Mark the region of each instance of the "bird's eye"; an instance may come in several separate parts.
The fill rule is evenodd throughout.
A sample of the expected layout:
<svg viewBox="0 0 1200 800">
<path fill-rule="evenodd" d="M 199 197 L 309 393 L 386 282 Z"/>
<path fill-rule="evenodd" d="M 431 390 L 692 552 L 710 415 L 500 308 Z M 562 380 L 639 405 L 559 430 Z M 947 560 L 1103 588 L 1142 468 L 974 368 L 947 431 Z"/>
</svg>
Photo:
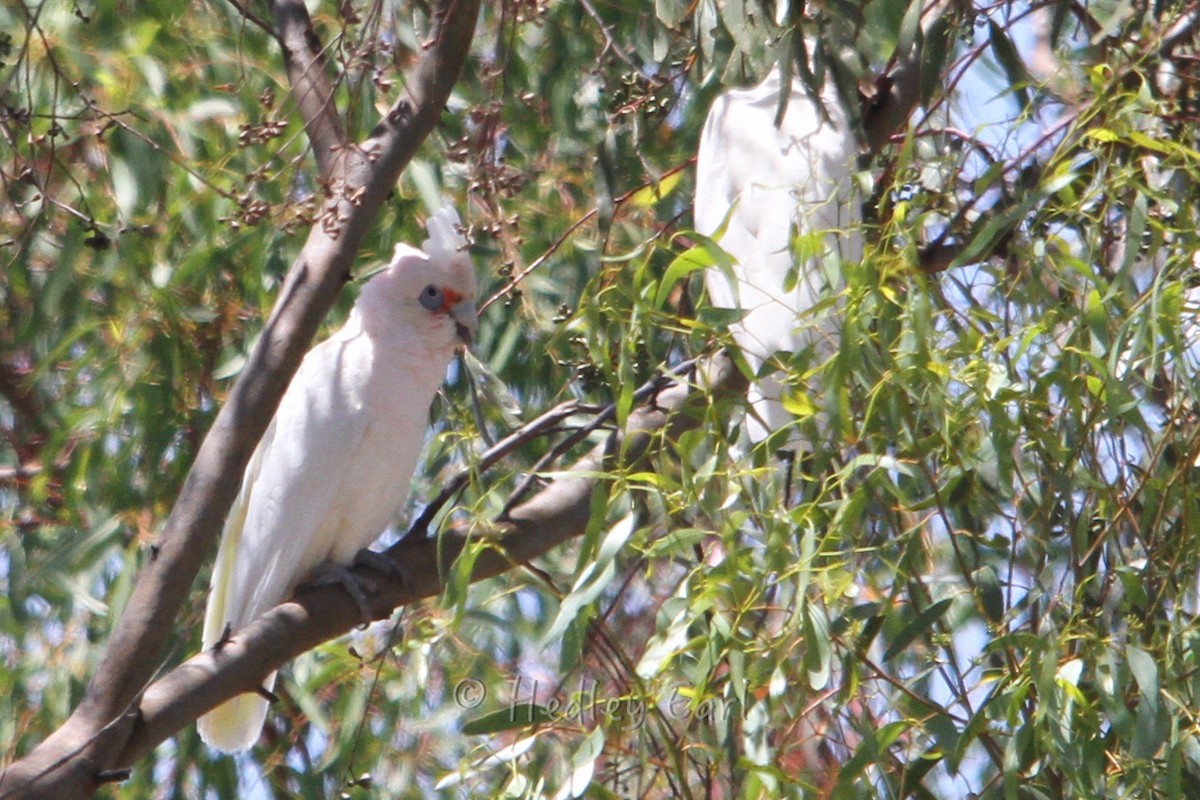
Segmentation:
<svg viewBox="0 0 1200 800">
<path fill-rule="evenodd" d="M 420 294 L 419 301 L 424 308 L 431 311 L 436 311 L 442 309 L 444 304 L 443 290 L 433 285 L 429 285 Z"/>
</svg>

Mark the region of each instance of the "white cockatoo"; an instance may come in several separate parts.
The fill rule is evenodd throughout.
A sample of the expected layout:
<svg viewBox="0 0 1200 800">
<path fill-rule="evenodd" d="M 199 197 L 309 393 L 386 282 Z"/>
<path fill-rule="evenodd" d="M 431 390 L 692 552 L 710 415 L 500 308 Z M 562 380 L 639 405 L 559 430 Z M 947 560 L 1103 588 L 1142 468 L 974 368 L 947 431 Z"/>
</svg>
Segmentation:
<svg viewBox="0 0 1200 800">
<path fill-rule="evenodd" d="M 344 327 L 307 353 L 247 467 L 239 494 L 227 519 L 213 575 L 203 632 L 204 648 L 210 648 L 286 598 L 322 564 L 347 565 L 383 532 L 406 497 L 427 426 L 429 407 L 458 345 L 469 341 L 475 329 L 476 281 L 456 211 L 447 205 L 428 220 L 429 237 L 420 250 L 399 243 L 389 266 L 364 285 Z M 256 694 L 242 694 L 200 718 L 198 726 L 203 741 L 225 752 L 244 750 L 256 741 L 266 716 L 267 700 Z M 265 688 L 272 688 L 275 675 L 270 675 Z"/>
<path fill-rule="evenodd" d="M 696 232 L 712 237 L 726 224 L 718 243 L 733 259 L 733 284 L 721 268 L 708 268 L 704 279 L 713 306 L 741 309 L 745 315 L 731 326 L 732 337 L 755 372 L 777 352 L 797 352 L 812 344 L 817 355 L 829 355 L 836 347 L 837 324 L 828 314 L 816 319 L 810 312 L 820 299 L 841 286 L 836 262 L 861 259 L 860 212 L 851 190 L 858 144 L 848 116 L 831 77 L 826 80 L 818 102 L 797 79 L 790 88 L 786 110 L 778 126 L 775 121 L 781 102 L 781 76 L 777 65 L 757 87 L 725 91 L 715 100 L 703 128 L 698 151 L 694 215 Z M 776 375 L 767 375 L 750 387 L 747 431 L 755 444 L 793 420 L 781 405 L 782 384 Z M 802 236 L 798 251 L 811 254 L 794 264 L 792 242 Z"/>
</svg>

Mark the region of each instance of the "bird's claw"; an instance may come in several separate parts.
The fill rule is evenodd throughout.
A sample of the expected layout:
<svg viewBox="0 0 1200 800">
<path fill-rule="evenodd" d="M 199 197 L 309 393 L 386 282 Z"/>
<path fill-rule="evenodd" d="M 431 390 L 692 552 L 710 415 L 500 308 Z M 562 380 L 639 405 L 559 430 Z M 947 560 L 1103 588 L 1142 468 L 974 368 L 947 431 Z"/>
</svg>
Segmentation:
<svg viewBox="0 0 1200 800">
<path fill-rule="evenodd" d="M 355 575 L 347 567 L 328 562 L 320 566 L 309 583 L 314 586 L 338 584 L 345 588 L 357 606 L 362 620 L 360 627 L 365 628 L 375 619 L 366 593 L 375 591 L 376 587 L 373 581 Z"/>
<path fill-rule="evenodd" d="M 345 588 L 357 606 L 362 620 L 360 627 L 365 628 L 376 619 L 366 595 L 376 592 L 379 587 L 377 583 L 369 578 L 357 575 L 348 567 L 332 563 L 325 563 L 319 567 L 310 583 L 316 585 L 339 584 Z M 354 557 L 350 567 L 366 567 L 384 575 L 389 579 L 408 584 L 410 578 L 397 562 L 383 554 L 363 547 Z"/>
<path fill-rule="evenodd" d="M 353 560 L 353 566 L 364 566 L 384 574 L 390 579 L 398 581 L 404 584 L 409 583 L 409 576 L 399 563 L 382 553 L 367 548 L 363 548 L 357 552 Z"/>
</svg>

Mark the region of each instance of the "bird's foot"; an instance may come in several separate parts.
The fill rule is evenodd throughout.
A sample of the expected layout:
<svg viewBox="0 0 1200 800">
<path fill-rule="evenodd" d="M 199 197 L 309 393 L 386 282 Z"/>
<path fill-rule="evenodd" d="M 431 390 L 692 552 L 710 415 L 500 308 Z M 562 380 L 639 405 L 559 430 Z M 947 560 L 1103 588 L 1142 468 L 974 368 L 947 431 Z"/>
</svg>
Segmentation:
<svg viewBox="0 0 1200 800">
<path fill-rule="evenodd" d="M 379 584 L 370 578 L 361 576 L 351 571 L 351 567 L 366 567 L 384 575 L 388 579 L 408 583 L 409 577 L 401 566 L 392 559 L 381 553 L 364 548 L 355 554 L 350 567 L 328 562 L 320 565 L 309 583 L 313 585 L 326 585 L 335 583 L 344 587 L 354 601 L 360 613 L 362 621 L 360 628 L 367 628 L 376 618 L 367 595 L 378 591 Z"/>
<path fill-rule="evenodd" d="M 360 627 L 365 628 L 374 620 L 375 616 L 372 612 L 371 606 L 367 598 L 367 594 L 376 590 L 377 586 L 370 579 L 357 576 L 344 566 L 330 562 L 326 562 L 318 567 L 309 584 L 315 586 L 338 584 L 345 588 L 357 606 L 362 620 Z M 359 560 L 356 555 L 355 564 Z"/>
<path fill-rule="evenodd" d="M 390 579 L 406 584 L 410 583 L 408 575 L 401 565 L 391 558 L 382 553 L 364 547 L 355 554 L 352 565 L 367 567 L 383 574 Z"/>
</svg>

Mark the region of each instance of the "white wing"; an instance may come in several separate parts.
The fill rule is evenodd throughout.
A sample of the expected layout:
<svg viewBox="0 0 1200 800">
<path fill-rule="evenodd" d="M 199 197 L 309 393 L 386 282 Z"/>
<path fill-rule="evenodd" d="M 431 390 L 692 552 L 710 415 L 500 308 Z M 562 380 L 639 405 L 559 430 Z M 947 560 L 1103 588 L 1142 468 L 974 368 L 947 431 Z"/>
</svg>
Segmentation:
<svg viewBox="0 0 1200 800">
<path fill-rule="evenodd" d="M 362 333 L 349 335 L 347 329 L 315 348 L 305 359 L 251 463 L 222 541 L 205 621 L 204 647 L 213 647 L 227 628 L 234 633 L 258 616 L 288 598 L 297 585 L 326 560 L 344 564 L 381 534 L 404 499 L 420 452 L 430 401 L 445 367 L 435 364 L 416 366 L 391 351 L 376 359 L 379 346 Z M 246 693 L 200 718 L 201 737 L 214 747 L 230 752 L 247 748 L 256 740 L 268 710 L 265 699 Z M 269 690 L 274 682 L 273 674 L 264 682 Z"/>
<path fill-rule="evenodd" d="M 780 100 L 780 78 L 777 67 L 755 88 L 725 92 L 714 102 L 703 129 L 698 154 L 694 217 L 697 231 L 711 236 L 729 216 L 719 244 L 734 258 L 734 284 L 717 268 L 706 271 L 706 285 L 713 305 L 743 309 L 745 316 L 730 328 L 735 340 L 755 370 L 777 351 L 796 351 L 814 343 L 825 353 L 832 352 L 835 327 L 829 318 L 816 325 L 808 316 L 823 293 L 838 286 L 838 275 L 826 275 L 819 256 L 797 265 L 794 286 L 789 286 L 788 273 L 793 267 L 792 238 L 829 231 L 823 246 L 850 261 L 861 257 L 861 237 L 855 229 L 858 217 L 849 186 L 856 153 L 856 140 L 832 81 L 822 94 L 824 114 L 800 84 L 791 87 L 787 109 L 778 128 L 774 123 Z M 769 376 L 752 388 L 749 396 L 753 411 L 747 424 L 752 441 L 758 441 L 791 419 L 779 403 L 779 382 Z"/>
<path fill-rule="evenodd" d="M 367 423 L 353 383 L 356 371 L 346 365 L 354 350 L 336 337 L 314 348 L 305 358 L 248 466 L 241 490 L 229 515 L 216 564 L 204 627 L 204 648 L 215 646 L 227 628 L 232 633 L 289 596 L 296 585 L 330 554 L 329 538 L 339 532 L 328 528 L 328 512 L 338 491 L 344 490 L 340 480 L 358 451 Z M 245 749 L 256 740 L 267 712 L 267 701 L 256 695 L 243 695 L 202 717 L 198 726 L 204 741 L 225 751 Z M 269 690 L 275 681 L 273 673 L 265 682 Z"/>
<path fill-rule="evenodd" d="M 464 328 L 474 324 L 475 277 L 468 255 L 455 249 L 464 242 L 457 230 L 457 213 L 443 208 L 430 222 L 429 254 L 399 244 L 391 266 L 365 285 L 344 328 L 306 355 L 250 463 L 227 523 L 215 569 L 204 628 L 204 647 L 213 647 L 227 629 L 234 635 L 250 621 L 282 601 L 325 560 L 345 565 L 385 529 L 405 497 L 420 453 L 430 404 Z M 202 716 L 199 727 L 203 740 L 224 751 L 248 748 L 257 737 L 266 714 L 266 701 L 247 693 Z M 422 294 L 431 287 L 443 289 L 449 306 L 434 309 L 422 304 Z"/>
</svg>

